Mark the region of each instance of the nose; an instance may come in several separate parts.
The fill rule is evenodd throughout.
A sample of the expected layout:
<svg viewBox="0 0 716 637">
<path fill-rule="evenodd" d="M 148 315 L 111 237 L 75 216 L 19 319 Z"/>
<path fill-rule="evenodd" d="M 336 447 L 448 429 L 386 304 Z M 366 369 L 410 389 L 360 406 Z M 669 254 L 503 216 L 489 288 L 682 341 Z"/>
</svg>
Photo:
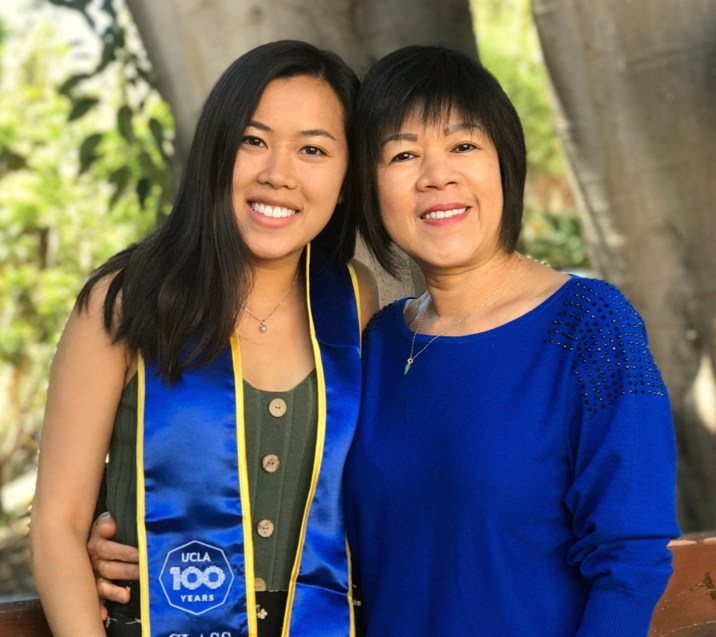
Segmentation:
<svg viewBox="0 0 716 637">
<path fill-rule="evenodd" d="M 291 190 L 297 188 L 297 180 L 290 151 L 281 149 L 274 149 L 267 154 L 266 161 L 258 176 L 259 183 L 273 187 L 275 189 L 286 189 Z"/>
<path fill-rule="evenodd" d="M 427 190 L 434 189 L 441 190 L 451 185 L 456 185 L 458 178 L 458 174 L 448 156 L 441 152 L 425 154 L 421 169 L 421 173 L 418 179 L 417 186 L 419 190 Z"/>
</svg>

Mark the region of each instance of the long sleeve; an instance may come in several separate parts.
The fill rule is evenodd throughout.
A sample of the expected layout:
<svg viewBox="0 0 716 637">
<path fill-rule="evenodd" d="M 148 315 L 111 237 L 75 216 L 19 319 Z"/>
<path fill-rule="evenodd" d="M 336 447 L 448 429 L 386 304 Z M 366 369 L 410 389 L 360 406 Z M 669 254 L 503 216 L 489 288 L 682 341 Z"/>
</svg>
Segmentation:
<svg viewBox="0 0 716 637">
<path fill-rule="evenodd" d="M 575 354 L 572 377 L 574 409 L 569 427 L 569 436 L 573 481 L 567 493 L 566 503 L 573 516 L 574 543 L 568 554 L 569 563 L 577 567 L 591 589 L 577 637 L 646 637 L 655 604 L 662 594 L 672 570 L 668 540 L 680 534 L 675 518 L 675 442 L 668 395 L 649 350 L 643 320 L 620 294 L 618 299 L 591 316 L 584 326 L 584 335 Z"/>
</svg>

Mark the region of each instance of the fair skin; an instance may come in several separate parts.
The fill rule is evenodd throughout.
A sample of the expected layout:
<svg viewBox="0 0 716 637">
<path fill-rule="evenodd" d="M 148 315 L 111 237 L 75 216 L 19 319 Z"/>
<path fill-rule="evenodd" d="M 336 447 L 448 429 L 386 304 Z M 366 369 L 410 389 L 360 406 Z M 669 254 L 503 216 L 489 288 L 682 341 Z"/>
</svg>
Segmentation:
<svg viewBox="0 0 716 637">
<path fill-rule="evenodd" d="M 243 138 L 233 173 L 233 201 L 240 230 L 254 256 L 255 280 L 245 307 L 263 319 L 285 296 L 285 301 L 267 322 L 268 331 L 260 334 L 257 321 L 243 311 L 237 324 L 245 379 L 257 388 L 275 391 L 290 389 L 306 377 L 315 365 L 310 343 L 304 285 L 301 280 L 292 288 L 304 247 L 326 225 L 338 200 L 347 165 L 347 148 L 341 104 L 329 85 L 319 79 L 302 76 L 272 81 L 264 93 Z M 93 571 L 87 552 L 87 541 L 117 407 L 123 388 L 136 373 L 137 357 L 121 343 L 113 344 L 102 324 L 102 309 L 107 281 L 92 293 L 87 313 L 74 310 L 62 336 L 52 368 L 43 431 L 37 490 L 33 507 L 32 542 L 34 572 L 44 609 L 56 637 L 105 637 L 103 627 Z M 111 567 L 101 570 L 106 578 L 137 579 L 137 550 L 113 544 L 103 553 Z M 361 294 L 361 317 L 365 325 L 377 308 L 377 287 L 367 267 L 355 262 Z M 259 204 L 279 206 L 293 212 L 289 217 L 268 217 L 254 209 Z M 100 581 L 100 592 L 117 601 L 128 601 L 128 591 L 117 587 L 104 591 Z M 93 538 L 109 527 L 103 519 L 93 526 Z M 121 565 L 113 559 L 136 563 Z"/>
<path fill-rule="evenodd" d="M 529 259 L 519 263 L 518 255 L 506 252 L 500 245 L 499 236 L 503 202 L 499 160 L 494 144 L 480 126 L 467 120 L 454 109 L 447 120 L 436 124 L 426 123 L 416 114 L 408 115 L 399 132 L 385 137 L 377 172 L 377 181 L 382 219 L 390 236 L 420 267 L 426 278 L 428 293 L 405 304 L 406 323 L 414 330 L 423 316 L 420 333 L 439 334 L 453 326 L 482 303 L 514 272 L 507 284 L 491 301 L 448 333 L 455 336 L 486 331 L 521 316 L 541 303 L 569 278 Z"/>
</svg>

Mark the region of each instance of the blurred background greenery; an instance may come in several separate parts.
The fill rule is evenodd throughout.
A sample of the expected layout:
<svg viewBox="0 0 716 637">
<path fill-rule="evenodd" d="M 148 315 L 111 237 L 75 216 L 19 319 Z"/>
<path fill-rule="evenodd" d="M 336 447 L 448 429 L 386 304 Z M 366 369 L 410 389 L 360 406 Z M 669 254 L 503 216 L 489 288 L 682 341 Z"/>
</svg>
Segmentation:
<svg viewBox="0 0 716 637">
<path fill-rule="evenodd" d="M 25 21 L 5 18 L 0 24 L 0 597 L 32 590 L 27 564 L 26 513 L 32 495 L 38 440 L 52 355 L 76 295 L 90 271 L 120 249 L 145 235 L 170 212 L 172 192 L 173 121 L 171 111 L 155 88 L 155 80 L 130 15 L 121 2 L 112 0 L 96 3 L 55 1 L 29 3 Z M 573 197 L 567 182 L 565 163 L 552 125 L 547 80 L 528 0 L 471 0 L 481 60 L 500 80 L 522 117 L 527 139 L 529 169 L 521 250 L 556 267 L 572 271 L 587 267 Z M 86 27 L 87 35 L 78 39 L 52 19 L 59 11 L 70 13 Z"/>
</svg>

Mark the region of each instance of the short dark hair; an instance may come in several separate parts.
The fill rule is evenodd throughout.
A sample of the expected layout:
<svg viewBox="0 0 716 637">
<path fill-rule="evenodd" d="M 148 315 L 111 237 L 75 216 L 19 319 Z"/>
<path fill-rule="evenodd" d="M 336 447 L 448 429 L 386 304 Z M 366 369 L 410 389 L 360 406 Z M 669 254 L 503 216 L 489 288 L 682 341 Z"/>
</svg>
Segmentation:
<svg viewBox="0 0 716 637">
<path fill-rule="evenodd" d="M 514 251 L 520 234 L 526 173 L 526 153 L 523 130 L 516 110 L 494 76 L 481 65 L 459 52 L 436 46 L 410 46 L 398 50 L 384 57 L 372 67 L 363 80 L 356 106 L 350 135 L 354 158 L 354 187 L 350 194 L 351 215 L 356 218 L 360 232 L 368 247 L 382 266 L 393 275 L 397 274 L 394 246 L 382 222 L 379 209 L 376 176 L 382 141 L 386 136 L 398 132 L 407 117 L 416 112 L 427 123 L 437 123 L 449 117 L 451 109 L 456 109 L 469 121 L 480 125 L 493 143 L 499 158 L 504 203 L 500 232 L 500 246 L 507 252 Z"/>
<path fill-rule="evenodd" d="M 336 54 L 299 41 L 279 41 L 254 48 L 234 61 L 218 80 L 207 99 L 198 122 L 173 210 L 163 225 L 140 242 L 115 255 L 93 272 L 78 298 L 78 309 L 86 308 L 93 288 L 106 276 L 110 281 L 104 303 L 104 326 L 115 342 L 122 341 L 132 350 L 157 363 L 161 374 L 168 381 L 178 381 L 182 371 L 211 361 L 226 347 L 242 305 L 251 287 L 253 275 L 253 257 L 239 230 L 232 201 L 232 178 L 235 161 L 244 132 L 268 84 L 275 79 L 308 76 L 325 81 L 338 97 L 343 109 L 345 128 L 347 134 L 359 85 L 358 77 Z M 354 254 L 357 227 L 339 204 L 330 221 L 313 242 L 315 248 L 324 252 L 334 264 L 345 264 Z"/>
</svg>

